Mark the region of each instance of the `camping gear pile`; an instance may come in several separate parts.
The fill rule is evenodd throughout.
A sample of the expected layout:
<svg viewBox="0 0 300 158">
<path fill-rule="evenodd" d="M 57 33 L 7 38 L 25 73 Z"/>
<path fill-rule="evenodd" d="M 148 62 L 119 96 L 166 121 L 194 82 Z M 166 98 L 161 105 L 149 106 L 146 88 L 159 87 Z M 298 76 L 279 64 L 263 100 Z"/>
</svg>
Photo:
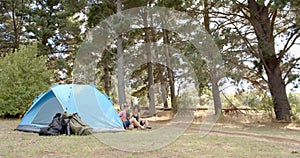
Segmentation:
<svg viewBox="0 0 300 158">
<path fill-rule="evenodd" d="M 24 115 L 16 129 L 20 131 L 33 132 L 39 133 L 41 129 L 45 131 L 51 133 L 61 129 L 56 127 L 56 122 L 63 121 L 67 121 L 70 125 L 71 130 L 73 125 L 78 125 L 83 123 L 89 126 L 88 131 L 92 129 L 93 132 L 108 132 L 125 131 L 123 124 L 116 111 L 113 106 L 113 103 L 107 95 L 103 94 L 97 89 L 95 85 L 67 84 L 56 84 L 51 87 L 48 91 L 39 95 L 33 102 L 31 106 Z M 62 116 L 65 110 L 67 112 L 69 121 L 66 119 L 61 120 L 63 116 Z"/>
<path fill-rule="evenodd" d="M 58 113 L 53 117 L 52 121 L 49 125 L 48 127 L 44 127 L 40 129 L 39 135 L 43 135 L 45 136 L 52 135 L 52 136 L 64 134 L 69 135 L 73 134 L 76 135 L 88 135 L 92 134 L 92 128 L 90 127 L 85 123 L 84 123 L 78 115 L 77 113 L 67 114 L 67 112 L 63 112 L 65 113 Z"/>
</svg>

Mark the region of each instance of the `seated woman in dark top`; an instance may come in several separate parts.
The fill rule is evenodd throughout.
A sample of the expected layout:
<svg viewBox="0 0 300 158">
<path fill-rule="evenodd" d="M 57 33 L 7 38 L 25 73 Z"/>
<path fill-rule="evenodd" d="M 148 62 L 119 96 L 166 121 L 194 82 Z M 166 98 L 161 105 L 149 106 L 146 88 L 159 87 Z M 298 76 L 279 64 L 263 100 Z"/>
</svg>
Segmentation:
<svg viewBox="0 0 300 158">
<path fill-rule="evenodd" d="M 146 128 L 151 129 L 151 126 L 149 125 L 149 121 L 145 119 L 141 119 L 140 114 L 140 107 L 137 105 L 135 105 L 133 109 L 132 117 L 136 119 L 138 123 Z M 139 126 L 134 126 L 137 127 Z"/>
</svg>

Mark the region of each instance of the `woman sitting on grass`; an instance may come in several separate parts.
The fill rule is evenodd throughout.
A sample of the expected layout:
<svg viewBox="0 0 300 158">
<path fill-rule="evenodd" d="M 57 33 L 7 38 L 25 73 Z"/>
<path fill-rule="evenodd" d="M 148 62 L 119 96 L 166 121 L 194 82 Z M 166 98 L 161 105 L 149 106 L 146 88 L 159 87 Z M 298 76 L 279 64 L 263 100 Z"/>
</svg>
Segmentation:
<svg viewBox="0 0 300 158">
<path fill-rule="evenodd" d="M 138 123 L 146 128 L 151 129 L 151 126 L 149 125 L 149 121 L 145 119 L 141 119 L 140 114 L 140 109 L 139 105 L 136 105 L 135 107 L 134 105 L 132 117 L 136 119 Z M 137 127 L 136 125 L 135 127 Z"/>
<path fill-rule="evenodd" d="M 132 116 L 131 116 L 129 111 L 128 110 L 128 105 L 125 104 L 122 111 L 119 112 L 119 116 L 120 116 L 123 123 L 124 128 L 127 129 L 133 129 L 135 127 L 142 129 L 145 129 L 144 125 L 143 127 L 139 122 L 138 123 L 136 119 L 132 118 Z"/>
</svg>

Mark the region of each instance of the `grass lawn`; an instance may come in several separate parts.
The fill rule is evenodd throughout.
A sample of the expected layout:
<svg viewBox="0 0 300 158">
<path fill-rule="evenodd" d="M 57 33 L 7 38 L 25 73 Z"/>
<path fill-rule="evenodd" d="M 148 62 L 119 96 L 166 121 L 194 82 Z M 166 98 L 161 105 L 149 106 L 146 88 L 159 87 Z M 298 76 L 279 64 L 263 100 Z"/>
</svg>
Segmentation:
<svg viewBox="0 0 300 158">
<path fill-rule="evenodd" d="M 146 152 L 137 152 L 133 153 L 121 151 L 110 147 L 104 144 L 93 135 L 87 136 L 38 136 L 38 134 L 15 131 L 14 130 L 18 123 L 18 120 L 0 120 L 0 158 L 5 157 L 121 157 L 125 158 L 138 157 L 161 157 L 165 158 L 174 157 L 248 157 L 300 157 L 300 130 L 292 130 L 283 128 L 281 124 L 268 125 L 264 124 L 249 125 L 235 124 L 231 126 L 228 124 L 217 124 L 214 128 L 212 132 L 203 138 L 199 137 L 197 129 L 198 125 L 194 124 L 181 136 L 176 141 L 165 147 L 154 151 Z M 264 136 L 273 136 L 269 139 L 264 139 Z M 130 132 L 149 132 L 147 131 L 127 131 Z M 240 135 L 235 133 L 246 133 L 246 135 Z M 225 134 L 221 132 L 227 132 Z M 258 135 L 261 137 L 256 137 Z M 160 138 L 152 138 L 156 139 Z"/>
</svg>

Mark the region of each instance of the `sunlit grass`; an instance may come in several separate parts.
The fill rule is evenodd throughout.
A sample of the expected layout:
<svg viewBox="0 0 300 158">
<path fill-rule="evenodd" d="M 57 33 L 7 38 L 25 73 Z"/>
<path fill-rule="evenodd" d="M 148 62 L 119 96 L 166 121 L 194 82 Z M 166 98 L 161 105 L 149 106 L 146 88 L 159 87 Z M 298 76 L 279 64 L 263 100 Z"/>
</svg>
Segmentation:
<svg viewBox="0 0 300 158">
<path fill-rule="evenodd" d="M 250 137 L 241 137 L 226 135 L 219 135 L 213 132 L 204 137 L 199 137 L 197 130 L 189 130 L 182 135 L 177 140 L 166 147 L 161 149 L 149 152 L 143 152 L 133 153 L 121 151 L 110 147 L 104 144 L 92 135 L 86 136 L 38 136 L 38 134 L 13 131 L 18 123 L 18 120 L 0 120 L 0 157 L 84 157 L 126 157 L 130 158 L 141 157 L 145 158 L 150 157 L 207 157 L 300 157 L 300 143 L 296 146 L 287 145 L 283 143 L 254 139 Z M 298 134 L 294 131 L 285 130 L 280 127 L 265 126 L 261 129 L 258 127 L 249 128 L 243 132 L 267 134 L 274 134 L 278 135 L 282 132 L 286 132 L 280 136 L 289 138 L 290 134 L 294 137 L 300 138 L 300 131 Z M 229 130 L 228 128 L 222 128 L 222 124 L 213 129 L 216 130 Z M 243 130 L 243 128 L 235 128 L 238 133 Z M 130 132 L 144 132 L 142 131 L 127 131 Z M 232 127 L 229 131 L 235 131 Z M 191 128 L 196 127 L 193 124 Z M 152 139 L 160 139 L 158 137 Z"/>
</svg>

